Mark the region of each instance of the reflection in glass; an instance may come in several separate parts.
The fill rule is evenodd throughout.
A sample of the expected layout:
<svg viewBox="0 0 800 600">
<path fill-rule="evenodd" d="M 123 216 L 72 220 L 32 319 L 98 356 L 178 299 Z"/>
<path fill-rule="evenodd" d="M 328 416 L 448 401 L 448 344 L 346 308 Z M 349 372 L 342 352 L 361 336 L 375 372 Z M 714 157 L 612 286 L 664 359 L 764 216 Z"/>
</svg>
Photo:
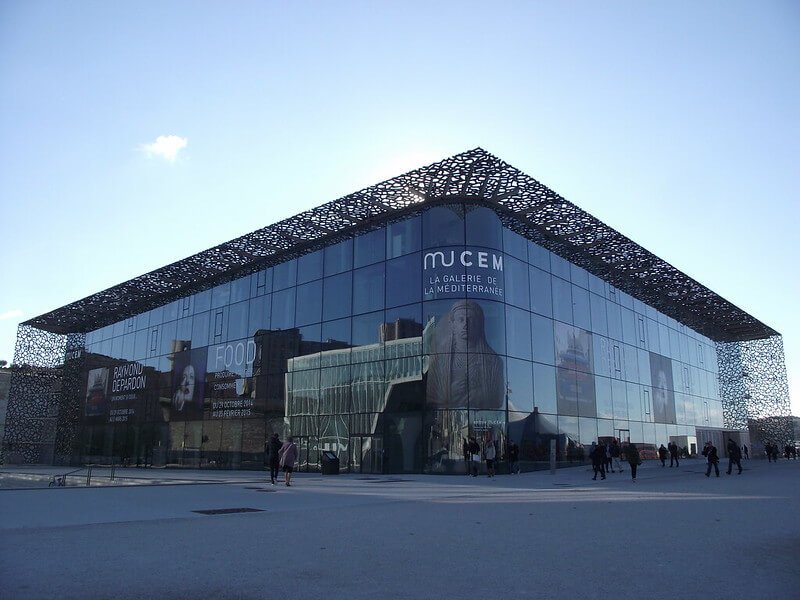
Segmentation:
<svg viewBox="0 0 800 600">
<path fill-rule="evenodd" d="M 464 245 L 464 207 L 461 203 L 444 206 L 437 206 L 426 210 L 423 214 L 423 248 L 437 248 L 449 245 Z"/>
<path fill-rule="evenodd" d="M 325 301 L 323 307 L 323 320 L 332 320 L 347 317 L 351 315 L 352 289 L 352 272 L 347 272 L 324 279 L 323 294 Z"/>
<path fill-rule="evenodd" d="M 524 412 L 532 412 L 534 407 L 534 395 L 532 371 L 532 366 L 529 361 L 507 358 L 507 386 L 508 410 Z"/>
<path fill-rule="evenodd" d="M 465 218 L 466 224 L 466 244 L 470 245 L 502 250 L 502 227 L 498 215 L 492 210 L 486 207 L 470 205 L 467 205 Z"/>
<path fill-rule="evenodd" d="M 322 273 L 323 253 L 321 250 L 301 256 L 297 259 L 297 285 L 322 278 Z"/>
<path fill-rule="evenodd" d="M 385 260 L 386 244 L 386 228 L 382 228 L 360 235 L 354 238 L 354 267 L 357 268 Z"/>
<path fill-rule="evenodd" d="M 386 241 L 387 245 L 386 258 L 389 259 L 421 250 L 421 242 L 420 219 L 418 216 L 398 222 L 388 224 Z"/>
</svg>

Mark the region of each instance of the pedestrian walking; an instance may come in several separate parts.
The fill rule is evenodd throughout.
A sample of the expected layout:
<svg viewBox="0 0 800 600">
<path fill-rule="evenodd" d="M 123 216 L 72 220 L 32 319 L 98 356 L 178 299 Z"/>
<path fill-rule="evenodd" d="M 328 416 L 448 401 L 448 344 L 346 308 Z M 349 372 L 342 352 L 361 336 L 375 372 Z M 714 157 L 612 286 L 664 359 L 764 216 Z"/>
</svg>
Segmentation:
<svg viewBox="0 0 800 600">
<path fill-rule="evenodd" d="M 606 478 L 605 469 L 605 463 L 606 457 L 605 446 L 602 441 L 598 444 L 592 443 L 590 451 L 590 458 L 592 462 L 594 475 L 592 479 L 596 481 L 598 472 L 603 480 Z"/>
<path fill-rule="evenodd" d="M 636 478 L 638 466 L 642 464 L 640 453 L 633 443 L 628 442 L 627 446 L 625 448 L 625 456 L 631 470 L 631 478 L 633 483 L 636 483 Z"/>
<path fill-rule="evenodd" d="M 487 470 L 487 476 L 490 478 L 494 477 L 495 472 L 496 449 L 493 438 L 489 437 L 486 442 L 485 453 L 486 464 Z"/>
<path fill-rule="evenodd" d="M 480 451 L 480 447 L 474 437 L 471 437 L 468 445 L 471 459 L 470 463 L 471 467 L 471 474 L 473 477 L 477 477 L 480 461 L 481 463 Z"/>
<path fill-rule="evenodd" d="M 277 433 L 273 433 L 267 443 L 267 458 L 270 471 L 271 484 L 275 485 L 278 476 L 280 465 L 280 458 L 279 454 L 282 446 L 282 444 Z"/>
<path fill-rule="evenodd" d="M 658 449 L 658 455 L 661 462 L 661 466 L 664 467 L 667 465 L 665 463 L 668 452 L 667 448 L 662 443 Z"/>
<path fill-rule="evenodd" d="M 610 472 L 614 472 L 613 465 L 613 458 L 611 452 L 611 442 L 605 444 L 605 471 L 606 473 Z"/>
<path fill-rule="evenodd" d="M 729 458 L 727 473 L 729 475 L 731 474 L 733 465 L 738 466 L 738 474 L 742 474 L 741 457 L 741 451 L 736 443 L 730 437 L 727 444 L 728 460 Z"/>
<path fill-rule="evenodd" d="M 293 437 L 289 436 L 286 442 L 282 446 L 279 452 L 280 460 L 280 465 L 285 475 L 285 484 L 287 487 L 291 485 L 292 474 L 299 455 L 297 447 L 293 441 Z"/>
<path fill-rule="evenodd" d="M 717 448 L 713 445 L 711 441 L 707 441 L 701 454 L 707 458 L 707 466 L 706 477 L 709 477 L 713 466 L 717 477 L 719 477 L 719 472 L 718 461 L 719 463 Z"/>
<path fill-rule="evenodd" d="M 677 445 L 674 441 L 668 442 L 668 449 L 670 457 L 670 467 L 673 467 L 673 461 L 676 468 L 679 466 L 679 460 L 678 462 L 679 454 L 679 449 Z"/>
<path fill-rule="evenodd" d="M 465 468 L 465 473 L 468 477 L 470 475 L 472 470 L 471 465 L 472 461 L 467 438 L 462 438 L 463 443 L 462 446 L 462 450 L 464 458 Z"/>
<path fill-rule="evenodd" d="M 749 460 L 749 451 L 747 445 L 743 445 L 743 450 L 744 458 L 748 460 Z"/>
</svg>

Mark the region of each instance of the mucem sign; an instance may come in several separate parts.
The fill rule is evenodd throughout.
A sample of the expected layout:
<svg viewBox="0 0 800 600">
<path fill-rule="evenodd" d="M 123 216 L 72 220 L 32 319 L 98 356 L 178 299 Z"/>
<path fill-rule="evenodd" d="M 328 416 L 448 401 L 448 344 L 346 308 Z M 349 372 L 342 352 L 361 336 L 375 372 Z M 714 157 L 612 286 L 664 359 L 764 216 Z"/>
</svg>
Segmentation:
<svg viewBox="0 0 800 600">
<path fill-rule="evenodd" d="M 471 448 L 494 446 L 502 465 L 510 441 L 516 442 L 523 470 L 573 464 L 585 458 L 585 448 L 600 437 L 627 439 L 645 449 L 695 436 L 698 428 L 725 427 L 730 414 L 746 424 L 748 416 L 780 418 L 789 411 L 780 335 L 513 167 L 478 148 L 395 178 L 124 283 L 31 320 L 20 326 L 3 453 L 22 461 L 67 463 L 125 461 L 137 464 L 225 468 L 262 468 L 265 440 L 273 433 L 297 438 L 301 470 L 319 470 L 321 452 L 335 452 L 343 471 L 462 473 Z M 779 400 L 766 411 L 747 402 L 768 395 Z M 749 393 L 740 393 L 745 370 Z"/>
</svg>

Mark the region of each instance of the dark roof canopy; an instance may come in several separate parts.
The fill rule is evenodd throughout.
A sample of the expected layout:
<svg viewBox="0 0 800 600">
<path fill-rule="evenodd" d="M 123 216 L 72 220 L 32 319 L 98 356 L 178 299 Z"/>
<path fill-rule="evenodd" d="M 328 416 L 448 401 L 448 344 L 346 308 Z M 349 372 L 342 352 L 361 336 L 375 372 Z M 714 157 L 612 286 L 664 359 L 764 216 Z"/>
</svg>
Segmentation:
<svg viewBox="0 0 800 600">
<path fill-rule="evenodd" d="M 186 295 L 304 253 L 323 244 L 407 214 L 425 204 L 464 198 L 492 206 L 501 216 L 505 225 L 700 333 L 716 341 L 742 341 L 769 337 L 778 333 L 530 177 L 478 147 L 370 187 L 220 245 L 27 321 L 25 325 L 60 334 L 87 332 L 156 307 Z"/>
</svg>

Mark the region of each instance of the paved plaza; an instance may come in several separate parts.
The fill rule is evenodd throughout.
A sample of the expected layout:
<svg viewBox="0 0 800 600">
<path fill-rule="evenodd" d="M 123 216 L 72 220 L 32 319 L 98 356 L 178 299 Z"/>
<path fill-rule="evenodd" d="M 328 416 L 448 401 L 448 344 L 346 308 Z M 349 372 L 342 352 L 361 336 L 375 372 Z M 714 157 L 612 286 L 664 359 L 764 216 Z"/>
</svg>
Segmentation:
<svg viewBox="0 0 800 600">
<path fill-rule="evenodd" d="M 236 599 L 267 598 L 302 599 L 421 598 L 493 599 L 516 598 L 657 598 L 784 599 L 800 597 L 800 461 L 746 461 L 744 474 L 706 478 L 702 461 L 689 459 L 673 470 L 648 460 L 634 485 L 627 472 L 610 474 L 606 481 L 592 481 L 586 467 L 475 479 L 462 476 L 373 476 L 300 474 L 292 487 L 265 485 L 263 472 L 119 469 L 111 483 L 109 471 L 94 471 L 92 487 L 85 487 L 85 477 L 70 479 L 66 488 L 47 488 L 49 475 L 66 469 L 27 467 L 0 468 L 0 598 L 161 599 L 207 598 Z"/>
</svg>

